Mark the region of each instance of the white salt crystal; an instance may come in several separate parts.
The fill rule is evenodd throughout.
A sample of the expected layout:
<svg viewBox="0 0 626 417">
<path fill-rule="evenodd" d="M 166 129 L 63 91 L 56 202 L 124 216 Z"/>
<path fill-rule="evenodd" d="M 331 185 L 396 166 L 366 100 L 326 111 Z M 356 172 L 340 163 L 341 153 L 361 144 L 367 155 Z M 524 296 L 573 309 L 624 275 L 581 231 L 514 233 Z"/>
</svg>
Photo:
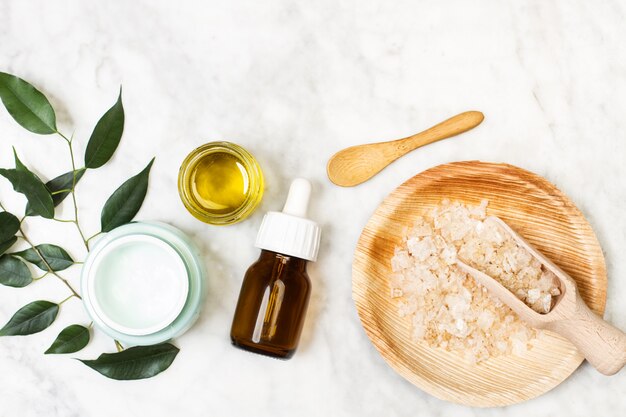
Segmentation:
<svg viewBox="0 0 626 417">
<path fill-rule="evenodd" d="M 538 288 L 534 288 L 528 291 L 526 300 L 528 303 L 533 304 L 537 301 L 538 301 L 541 296 L 541 290 Z"/>
<path fill-rule="evenodd" d="M 412 238 L 407 241 L 407 247 L 411 256 L 416 257 L 418 261 L 423 261 L 433 254 L 435 253 L 435 246 L 433 241 L 431 237 L 426 237 L 421 239 L 417 238 Z"/>
<path fill-rule="evenodd" d="M 407 251 L 399 250 L 395 254 L 391 261 L 392 271 L 394 272 L 398 272 L 412 265 L 412 260 L 411 260 Z"/>
<path fill-rule="evenodd" d="M 483 311 L 479 313 L 479 314 L 477 322 L 478 326 L 483 330 L 488 330 L 492 325 L 494 321 L 495 317 L 491 312 L 487 311 Z"/>
<path fill-rule="evenodd" d="M 411 319 L 414 339 L 432 346 L 458 352 L 472 362 L 479 362 L 503 354 L 524 354 L 536 333 L 522 322 L 509 309 L 455 265 L 457 256 L 498 280 L 511 291 L 541 313 L 548 312 L 552 303 L 552 297 L 560 294 L 558 279 L 522 248 L 494 222 L 485 220 L 487 201 L 482 201 L 480 206 L 467 207 L 459 203 L 446 200 L 415 221 L 414 227 L 403 231 L 401 247 L 397 248 L 391 260 L 392 271 L 396 273 L 390 277 L 391 298 L 399 298 L 398 313 Z"/>
</svg>

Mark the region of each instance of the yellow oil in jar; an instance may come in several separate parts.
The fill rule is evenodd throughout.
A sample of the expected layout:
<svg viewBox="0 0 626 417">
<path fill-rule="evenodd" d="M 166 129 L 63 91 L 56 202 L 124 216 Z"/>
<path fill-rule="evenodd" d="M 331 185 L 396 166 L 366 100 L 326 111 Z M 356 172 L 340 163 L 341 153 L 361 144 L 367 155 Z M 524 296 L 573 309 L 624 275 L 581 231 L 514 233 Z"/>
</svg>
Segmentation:
<svg viewBox="0 0 626 417">
<path fill-rule="evenodd" d="M 194 216 L 204 222 L 216 225 L 226 225 L 236 223 L 248 217 L 260 203 L 263 194 L 264 180 L 259 164 L 250 153 L 238 145 L 228 142 L 212 142 L 201 146 L 190 153 L 183 162 L 179 173 L 178 186 L 180 197 L 187 210 Z"/>
<path fill-rule="evenodd" d="M 245 200 L 249 190 L 249 180 L 247 171 L 241 162 L 235 157 L 227 153 L 218 152 L 208 154 L 198 161 L 191 174 L 191 189 L 193 196 L 197 203 L 210 212 L 217 214 L 222 214 L 232 212 L 241 206 Z"/>
</svg>

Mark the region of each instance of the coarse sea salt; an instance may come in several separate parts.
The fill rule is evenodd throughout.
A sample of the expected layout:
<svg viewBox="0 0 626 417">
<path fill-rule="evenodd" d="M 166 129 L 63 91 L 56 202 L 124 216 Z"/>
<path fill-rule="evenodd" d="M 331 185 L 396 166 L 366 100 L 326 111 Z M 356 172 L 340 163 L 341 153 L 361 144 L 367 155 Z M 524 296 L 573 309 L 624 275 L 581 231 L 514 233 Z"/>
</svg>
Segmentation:
<svg viewBox="0 0 626 417">
<path fill-rule="evenodd" d="M 558 279 L 494 223 L 485 220 L 488 202 L 484 199 L 479 206 L 466 206 L 460 203 L 446 200 L 422 217 L 418 217 L 412 228 L 406 228 L 402 241 L 391 260 L 392 274 L 390 278 L 391 297 L 398 299 L 398 314 L 411 320 L 414 340 L 461 354 L 474 364 L 490 357 L 513 353 L 519 355 L 529 349 L 538 331 L 529 327 L 517 317 L 513 311 L 488 294 L 487 290 L 455 265 L 457 257 L 496 279 L 537 312 L 548 313 L 560 291 Z"/>
</svg>

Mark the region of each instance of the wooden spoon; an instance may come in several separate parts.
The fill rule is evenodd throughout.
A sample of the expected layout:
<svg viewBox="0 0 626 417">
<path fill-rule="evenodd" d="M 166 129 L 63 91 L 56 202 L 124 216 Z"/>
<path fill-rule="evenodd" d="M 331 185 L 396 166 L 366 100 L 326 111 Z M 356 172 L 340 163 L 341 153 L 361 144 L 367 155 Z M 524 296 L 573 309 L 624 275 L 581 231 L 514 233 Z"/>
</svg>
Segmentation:
<svg viewBox="0 0 626 417">
<path fill-rule="evenodd" d="M 337 185 L 346 187 L 357 185 L 368 180 L 379 172 L 392 162 L 411 151 L 434 142 L 454 136 L 469 130 L 479 125 L 484 120 L 484 115 L 477 111 L 468 111 L 457 115 L 424 131 L 403 139 L 355 146 L 347 148 L 338 152 L 331 157 L 327 165 L 327 173 L 330 180 Z"/>
<path fill-rule="evenodd" d="M 509 306 L 521 319 L 526 321 L 536 328 L 543 328 L 555 332 L 568 339 L 598 371 L 606 375 L 612 375 L 618 372 L 626 363 L 626 334 L 602 319 L 589 309 L 578 293 L 575 281 L 567 274 L 529 244 L 503 221 L 496 217 L 488 217 L 488 221 L 496 223 L 545 267 L 557 276 L 561 284 L 561 295 L 557 298 L 556 303 L 547 314 L 541 314 L 536 312 L 497 281 L 491 277 L 457 259 L 457 265 L 484 286 L 503 303 Z"/>
</svg>

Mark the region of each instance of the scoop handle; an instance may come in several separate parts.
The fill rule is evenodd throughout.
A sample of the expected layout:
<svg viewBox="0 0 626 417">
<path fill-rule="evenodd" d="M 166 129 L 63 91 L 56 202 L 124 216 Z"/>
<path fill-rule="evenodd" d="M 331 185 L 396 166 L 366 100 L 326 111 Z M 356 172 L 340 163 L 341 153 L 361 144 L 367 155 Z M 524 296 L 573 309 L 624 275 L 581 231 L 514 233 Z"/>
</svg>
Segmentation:
<svg viewBox="0 0 626 417">
<path fill-rule="evenodd" d="M 566 318 L 549 323 L 546 328 L 560 334 L 570 340 L 590 363 L 601 373 L 607 375 L 613 375 L 623 368 L 626 363 L 626 334 L 602 319 L 589 309 L 577 293 L 576 308 L 574 314 Z"/>
</svg>

